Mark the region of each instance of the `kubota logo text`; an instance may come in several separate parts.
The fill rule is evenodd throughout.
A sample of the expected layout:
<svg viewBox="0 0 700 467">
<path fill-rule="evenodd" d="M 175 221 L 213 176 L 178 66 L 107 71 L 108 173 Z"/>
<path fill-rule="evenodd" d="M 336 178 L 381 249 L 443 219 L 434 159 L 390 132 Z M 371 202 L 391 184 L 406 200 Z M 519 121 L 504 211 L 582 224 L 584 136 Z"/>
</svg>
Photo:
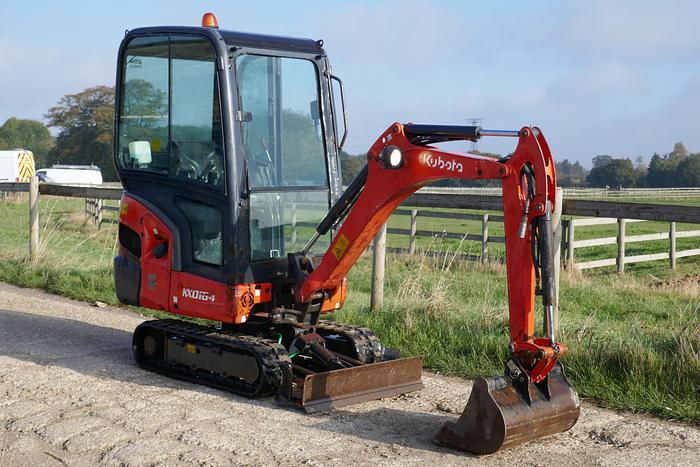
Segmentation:
<svg viewBox="0 0 700 467">
<path fill-rule="evenodd" d="M 196 290 L 187 288 L 182 288 L 182 298 L 188 298 L 202 301 L 215 302 L 215 295 L 205 291 Z"/>
<path fill-rule="evenodd" d="M 443 160 L 441 156 L 435 157 L 429 152 L 424 152 L 420 154 L 420 159 L 421 163 L 429 167 L 434 168 L 449 170 L 450 171 L 462 173 L 463 171 L 463 164 L 452 159 Z"/>
</svg>

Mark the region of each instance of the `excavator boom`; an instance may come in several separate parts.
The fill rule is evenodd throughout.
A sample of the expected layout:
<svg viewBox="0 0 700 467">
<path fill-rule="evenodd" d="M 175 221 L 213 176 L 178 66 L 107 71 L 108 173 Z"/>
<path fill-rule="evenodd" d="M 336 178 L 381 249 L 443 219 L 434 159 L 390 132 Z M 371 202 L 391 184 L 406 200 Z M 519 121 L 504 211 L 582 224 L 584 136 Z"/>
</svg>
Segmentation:
<svg viewBox="0 0 700 467">
<path fill-rule="evenodd" d="M 414 192 L 422 187 L 443 179 L 500 179 L 502 183 L 507 266 L 511 357 L 506 363 L 506 375 L 476 381 L 466 410 L 457 424 L 448 423 L 434 440 L 439 444 L 479 453 L 490 453 L 500 448 L 568 429 L 576 422 L 579 412 L 578 396 L 566 379 L 558 360 L 568 349 L 556 340 L 551 326 L 541 338 L 535 338 L 535 295 L 542 295 L 546 322 L 553 323 L 552 214 L 555 204 L 556 179 L 553 160 L 546 141 L 538 128 L 525 127 L 518 131 L 485 131 L 478 127 L 419 125 L 394 123 L 380 136 L 368 152 L 367 164 L 318 227 L 317 234 L 321 235 L 344 220 L 319 266 L 307 272 L 300 281 L 296 298 L 302 302 L 321 292 L 333 295 L 343 284 L 344 278 L 393 211 Z M 430 145 L 437 142 L 477 139 L 485 135 L 518 137 L 518 145 L 512 156 L 499 160 L 476 155 L 447 152 Z M 298 265 L 303 263 L 303 251 L 297 258 Z"/>
</svg>

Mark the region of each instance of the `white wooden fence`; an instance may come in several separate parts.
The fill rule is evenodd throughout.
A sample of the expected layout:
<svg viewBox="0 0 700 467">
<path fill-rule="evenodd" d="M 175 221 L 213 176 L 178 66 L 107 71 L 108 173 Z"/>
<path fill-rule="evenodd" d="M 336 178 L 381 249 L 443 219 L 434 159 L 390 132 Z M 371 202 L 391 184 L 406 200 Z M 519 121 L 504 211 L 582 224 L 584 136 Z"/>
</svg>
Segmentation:
<svg viewBox="0 0 700 467">
<path fill-rule="evenodd" d="M 563 188 L 563 195 L 565 199 L 624 199 L 628 200 L 632 199 L 636 200 L 643 199 L 693 199 L 700 198 L 700 187 L 656 188 L 581 188 L 576 187 L 572 188 Z M 502 192 L 500 187 L 427 187 L 420 190 L 420 193 L 446 193 L 460 195 L 471 195 L 500 196 Z"/>
<path fill-rule="evenodd" d="M 589 269 L 617 265 L 617 273 L 623 273 L 626 264 L 669 259 L 670 268 L 675 270 L 677 258 L 700 255 L 700 248 L 677 251 L 676 246 L 678 238 L 685 238 L 700 237 L 700 230 L 677 231 L 675 222 L 669 222 L 669 228 L 668 232 L 634 235 L 626 235 L 626 224 L 631 223 L 646 222 L 646 220 L 618 218 L 586 218 L 582 219 L 562 219 L 563 228 L 566 233 L 566 267 L 581 269 Z M 579 262 L 575 262 L 575 249 L 607 245 L 617 244 L 617 257 Z M 630 256 L 626 256 L 626 246 L 631 243 L 663 240 L 670 239 L 669 251 Z M 618 229 L 617 236 L 580 240 L 575 240 L 575 233 L 578 228 L 588 226 L 609 225 L 617 223 Z"/>
<path fill-rule="evenodd" d="M 677 258 L 700 255 L 700 247 L 677 251 L 676 239 L 700 237 L 700 230 L 680 231 L 676 229 L 676 222 L 700 224 L 700 207 L 588 200 L 567 198 L 564 189 L 563 215 L 595 217 L 591 219 L 563 219 L 563 227 L 566 231 L 562 247 L 566 252 L 566 264 L 584 269 L 617 265 L 617 271 L 623 273 L 625 264 L 669 259 L 670 268 L 675 268 Z M 435 232 L 418 229 L 418 217 L 474 220 L 481 221 L 481 234 L 470 234 L 466 232 L 442 232 L 441 237 L 480 242 L 479 255 L 467 255 L 467 259 L 488 260 L 489 243 L 505 243 L 504 237 L 489 235 L 489 223 L 503 221 L 502 215 L 484 211 L 502 211 L 502 197 L 467 193 L 462 189 L 431 189 L 418 191 L 403 204 L 412 208 L 396 210 L 395 215 L 411 217 L 410 229 L 387 229 L 389 234 L 407 235 L 409 239 L 409 249 L 399 249 L 388 247 L 389 251 L 403 251 L 413 254 L 416 250 L 416 238 L 422 236 L 435 236 Z M 38 184 L 34 202 L 30 192 L 30 204 L 36 212 L 39 194 L 86 198 L 86 211 L 98 226 L 105 221 L 104 212 L 118 210 L 117 206 L 107 206 L 103 200 L 119 200 L 123 190 L 119 187 L 81 186 L 70 186 L 47 184 Z M 615 258 L 606 258 L 575 263 L 575 250 L 587 247 L 616 244 L 618 252 Z M 590 225 L 602 225 L 618 223 L 618 236 L 581 240 L 575 240 L 575 228 Z M 670 239 L 670 246 L 668 250 L 643 255 L 627 256 L 624 251 L 629 243 Z M 668 232 L 639 235 L 626 235 L 625 228 L 628 223 L 645 220 L 669 222 Z M 30 184 L 0 183 L 0 191 L 13 192 L 28 192 Z M 671 192 L 690 193 L 698 188 L 664 189 L 667 194 Z M 296 226 L 306 226 L 304 222 L 296 222 L 296 216 L 292 214 L 293 236 L 296 236 Z M 451 208 L 451 212 L 436 212 L 419 208 Z M 36 223 L 38 211 L 29 216 Z M 641 190 L 647 193 L 657 189 L 628 189 Z M 482 210 L 478 214 L 464 210 Z M 478 190 L 495 190 L 490 188 L 482 188 Z"/>
<path fill-rule="evenodd" d="M 620 203 L 600 201 L 565 200 L 563 210 L 567 215 L 589 215 L 600 216 L 606 213 L 616 214 L 621 217 L 562 218 L 562 248 L 565 253 L 566 266 L 581 269 L 589 269 L 617 265 L 617 272 L 622 273 L 626 264 L 669 259 L 670 268 L 675 269 L 678 258 L 700 255 L 700 247 L 677 251 L 677 239 L 700 237 L 700 230 L 677 231 L 676 220 L 683 222 L 700 223 L 700 207 L 633 203 Z M 404 204 L 409 205 L 416 203 L 428 209 L 398 209 L 392 214 L 398 216 L 410 216 L 410 229 L 388 228 L 386 233 L 408 237 L 408 248 L 397 248 L 389 243 L 388 252 L 414 254 L 416 250 L 416 239 L 422 237 L 441 238 L 480 243 L 479 248 L 468 248 L 473 251 L 478 250 L 480 254 L 458 255 L 462 258 L 487 262 L 489 255 L 489 244 L 505 244 L 504 237 L 489 234 L 489 224 L 493 222 L 504 222 L 501 214 L 465 212 L 471 208 L 477 209 L 502 210 L 500 197 L 492 197 L 473 195 L 456 195 L 433 191 L 417 193 Z M 423 230 L 418 228 L 418 218 L 455 219 L 479 221 L 481 225 L 480 232 L 476 228 L 471 232 Z M 589 261 L 575 262 L 575 250 L 590 247 L 617 244 L 617 255 L 613 258 L 606 258 Z M 575 240 L 576 227 L 618 224 L 618 236 L 581 240 Z M 633 235 L 626 235 L 625 228 L 627 224 L 647 221 L 668 221 L 668 232 Z M 647 254 L 626 256 L 626 246 L 632 243 L 655 241 L 670 239 L 670 246 L 667 251 L 659 251 Z M 435 207 L 456 209 L 450 212 L 428 210 Z"/>
<path fill-rule="evenodd" d="M 635 235 L 626 235 L 626 225 L 630 223 L 649 222 L 640 219 L 591 218 L 569 219 L 562 219 L 562 229 L 563 233 L 562 248 L 565 253 L 565 264 L 567 268 L 588 269 L 617 265 L 617 273 L 623 273 L 625 264 L 669 259 L 670 269 L 675 269 L 678 258 L 700 255 L 700 248 L 696 248 L 678 251 L 676 239 L 700 237 L 700 230 L 677 231 L 675 222 L 669 222 L 669 230 L 665 232 Z M 387 228 L 387 234 L 408 236 L 408 249 L 389 245 L 386 251 L 413 255 L 416 251 L 416 240 L 421 237 L 480 242 L 480 246 L 471 250 L 478 250 L 479 254 L 467 254 L 457 255 L 460 259 L 476 260 L 487 263 L 489 256 L 489 244 L 505 244 L 505 237 L 489 235 L 489 224 L 493 222 L 503 222 L 503 215 L 485 213 L 438 212 L 414 209 L 398 209 L 392 214 L 399 216 L 410 216 L 410 229 L 394 228 Z M 465 232 L 454 232 L 417 229 L 418 217 L 445 219 L 475 220 L 481 222 L 480 234 L 472 234 Z M 575 262 L 575 250 L 585 248 L 606 245 L 617 245 L 617 257 Z M 618 224 L 618 235 L 614 237 L 605 237 L 582 240 L 575 240 L 575 233 L 580 227 Z M 670 239 L 670 246 L 668 250 L 649 254 L 626 256 L 626 246 L 632 243 L 655 241 Z M 422 253 L 430 255 L 430 250 Z"/>
<path fill-rule="evenodd" d="M 416 240 L 420 237 L 452 239 L 463 241 L 476 241 L 481 243 L 478 255 L 457 255 L 465 259 L 478 260 L 485 263 L 488 259 L 489 243 L 505 244 L 505 237 L 489 235 L 489 222 L 503 222 L 503 216 L 489 213 L 447 212 L 438 212 L 426 210 L 410 209 L 396 209 L 392 215 L 401 216 L 410 216 L 410 229 L 392 228 L 387 228 L 387 234 L 408 236 L 408 248 L 388 247 L 389 251 L 395 253 L 406 253 L 413 255 L 416 251 Z M 427 230 L 421 230 L 417 229 L 418 217 L 425 218 L 473 220 L 481 222 L 480 234 L 471 234 L 467 232 L 454 232 Z"/>
<path fill-rule="evenodd" d="M 104 222 L 115 223 L 114 219 L 105 218 L 105 213 L 110 212 L 119 212 L 119 205 L 110 205 L 106 203 L 106 200 L 98 198 L 85 198 L 85 215 L 92 220 L 98 229 L 99 229 Z"/>
</svg>

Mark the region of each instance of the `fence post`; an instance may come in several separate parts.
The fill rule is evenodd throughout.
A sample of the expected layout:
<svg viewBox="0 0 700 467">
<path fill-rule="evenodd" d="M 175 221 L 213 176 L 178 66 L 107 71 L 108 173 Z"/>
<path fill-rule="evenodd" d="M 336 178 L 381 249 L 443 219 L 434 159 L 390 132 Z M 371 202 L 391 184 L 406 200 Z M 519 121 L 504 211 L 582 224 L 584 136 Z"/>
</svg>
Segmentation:
<svg viewBox="0 0 700 467">
<path fill-rule="evenodd" d="M 96 225 L 98 229 L 101 227 L 103 213 L 102 208 L 103 210 L 103 206 L 104 200 L 100 199 L 96 199 L 96 214 L 95 219 Z"/>
<path fill-rule="evenodd" d="M 559 319 L 558 308 L 560 284 L 561 262 L 562 223 L 561 219 L 563 200 L 563 189 L 557 186 L 555 197 L 555 208 L 552 216 L 553 234 L 553 243 L 554 241 L 552 256 L 553 254 L 554 290 L 553 321 L 553 327 L 555 334 L 558 334 L 559 326 Z M 545 336 L 548 323 L 546 313 L 544 322 Z"/>
<path fill-rule="evenodd" d="M 567 268 L 573 269 L 575 264 L 574 261 L 574 250 L 575 228 L 575 223 L 574 219 L 568 219 L 567 223 Z"/>
<path fill-rule="evenodd" d="M 86 215 L 90 221 L 94 222 L 94 204 L 95 200 L 91 198 L 86 198 Z"/>
<path fill-rule="evenodd" d="M 670 266 L 671 270 L 676 270 L 676 222 L 670 222 L 670 230 L 669 234 L 670 242 L 670 251 L 669 255 L 670 261 Z"/>
<path fill-rule="evenodd" d="M 411 213 L 410 229 L 409 246 L 409 254 L 412 255 L 415 253 L 416 234 L 417 228 L 417 218 L 418 210 L 412 210 Z"/>
<path fill-rule="evenodd" d="M 29 205 L 29 235 L 30 239 L 29 250 L 30 256 L 33 260 L 38 253 L 39 245 L 39 178 L 35 175 L 30 178 Z"/>
<path fill-rule="evenodd" d="M 620 274 L 624 273 L 625 247 L 625 218 L 618 218 L 618 235 L 617 237 L 618 249 L 616 261 L 617 267 L 617 273 Z"/>
<path fill-rule="evenodd" d="M 484 212 L 482 220 L 482 240 L 481 263 L 483 264 L 487 262 L 488 258 L 488 229 L 489 215 Z"/>
<path fill-rule="evenodd" d="M 385 223 L 377 234 L 374 240 L 373 251 L 373 266 L 371 290 L 371 300 L 370 307 L 372 311 L 380 310 L 383 305 L 383 293 L 384 283 L 385 261 L 386 235 L 386 231 L 387 227 Z"/>
</svg>

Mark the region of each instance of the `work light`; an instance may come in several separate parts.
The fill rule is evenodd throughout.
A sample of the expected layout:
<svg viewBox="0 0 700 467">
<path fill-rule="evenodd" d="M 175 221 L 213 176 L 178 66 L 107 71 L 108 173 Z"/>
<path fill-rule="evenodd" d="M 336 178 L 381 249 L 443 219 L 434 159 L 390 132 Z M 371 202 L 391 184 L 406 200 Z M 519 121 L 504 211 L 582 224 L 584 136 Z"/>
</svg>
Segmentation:
<svg viewBox="0 0 700 467">
<path fill-rule="evenodd" d="M 402 151 L 396 146 L 390 145 L 383 149 L 380 156 L 383 167 L 389 169 L 397 169 L 404 165 L 404 159 Z"/>
</svg>

